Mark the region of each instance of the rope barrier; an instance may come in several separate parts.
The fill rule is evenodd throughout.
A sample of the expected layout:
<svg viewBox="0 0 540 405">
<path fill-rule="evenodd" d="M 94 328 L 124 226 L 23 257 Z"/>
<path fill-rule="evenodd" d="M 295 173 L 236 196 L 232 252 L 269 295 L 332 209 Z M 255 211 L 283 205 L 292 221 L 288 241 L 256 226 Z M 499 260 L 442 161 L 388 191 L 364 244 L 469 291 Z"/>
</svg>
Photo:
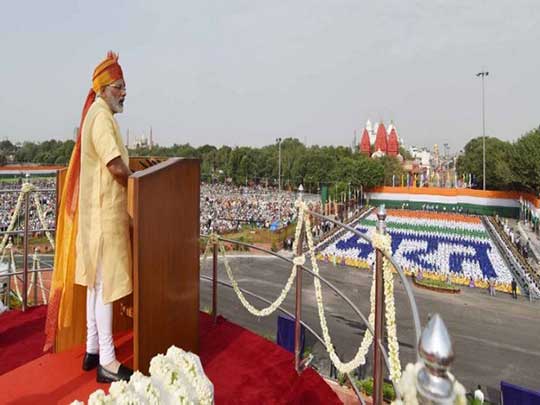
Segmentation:
<svg viewBox="0 0 540 405">
<path fill-rule="evenodd" d="M 273 313 L 283 302 L 291 288 L 296 276 L 297 266 L 303 266 L 306 259 L 304 255 L 294 257 L 290 275 L 281 293 L 274 302 L 264 309 L 256 309 L 246 298 L 239 287 L 226 255 L 224 245 L 216 234 L 210 234 L 202 260 L 206 260 L 213 245 L 217 245 L 224 262 L 227 275 L 238 298 L 244 307 L 255 316 L 267 316 Z M 360 346 L 353 359 L 347 363 L 343 363 L 336 354 L 328 329 L 323 300 L 321 284 L 318 278 L 314 276 L 314 283 L 320 324 L 326 349 L 333 364 L 337 370 L 345 374 L 349 373 L 361 365 L 365 364 L 366 356 L 373 341 L 373 336 L 367 328 Z M 395 316 L 395 309 L 392 264 L 385 258 L 383 264 L 383 272 L 385 303 L 386 321 L 389 348 L 390 374 L 392 381 L 399 381 L 401 374 L 401 368 L 399 358 L 399 344 L 397 338 Z M 320 274 L 316 256 L 310 217 L 307 205 L 299 200 L 296 204 L 299 212 L 293 247 L 295 253 L 301 236 L 301 230 L 304 226 L 309 249 L 308 251 L 313 269 L 316 275 Z M 373 248 L 389 251 L 391 244 L 390 235 L 381 235 L 373 239 Z M 373 277 L 370 292 L 370 312 L 368 321 L 373 329 L 375 316 L 375 277 Z"/>
</svg>

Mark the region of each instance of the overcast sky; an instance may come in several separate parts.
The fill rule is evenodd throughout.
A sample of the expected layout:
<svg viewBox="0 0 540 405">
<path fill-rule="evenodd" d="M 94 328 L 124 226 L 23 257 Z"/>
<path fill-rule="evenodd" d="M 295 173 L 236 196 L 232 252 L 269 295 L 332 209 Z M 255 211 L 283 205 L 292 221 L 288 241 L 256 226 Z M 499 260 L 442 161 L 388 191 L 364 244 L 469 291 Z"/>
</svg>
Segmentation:
<svg viewBox="0 0 540 405">
<path fill-rule="evenodd" d="M 119 52 L 128 90 L 124 113 L 117 116 L 124 135 L 128 127 L 132 136 L 153 128 L 154 139 L 161 145 L 176 143 L 261 146 L 274 142 L 277 137 L 296 137 L 310 144 L 351 144 L 355 129 L 360 134 L 366 120 L 394 121 L 400 136 L 410 145 L 448 144 L 457 151 L 472 137 L 482 134 L 481 105 L 481 80 L 474 75 L 484 67 L 490 72 L 486 82 L 486 133 L 509 141 L 540 124 L 539 103 L 540 47 L 540 1 L 482 1 L 409 1 L 281 0 L 167 1 L 0 1 L 0 76 L 3 82 L 0 97 L 0 137 L 15 141 L 71 138 L 78 122 L 93 70 L 110 48 Z"/>
</svg>

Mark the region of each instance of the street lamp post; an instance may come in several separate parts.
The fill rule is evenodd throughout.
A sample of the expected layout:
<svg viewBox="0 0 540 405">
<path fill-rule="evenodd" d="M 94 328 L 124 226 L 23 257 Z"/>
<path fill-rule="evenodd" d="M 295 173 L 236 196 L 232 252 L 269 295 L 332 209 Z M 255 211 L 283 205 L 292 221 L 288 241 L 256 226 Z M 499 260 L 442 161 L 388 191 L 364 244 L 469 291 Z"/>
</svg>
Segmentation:
<svg viewBox="0 0 540 405">
<path fill-rule="evenodd" d="M 482 114 L 483 136 L 483 143 L 482 141 L 483 149 L 483 190 L 486 190 L 486 158 L 485 135 L 485 88 L 484 79 L 489 75 L 489 71 L 483 71 L 476 74 L 476 76 L 482 78 Z"/>
</svg>

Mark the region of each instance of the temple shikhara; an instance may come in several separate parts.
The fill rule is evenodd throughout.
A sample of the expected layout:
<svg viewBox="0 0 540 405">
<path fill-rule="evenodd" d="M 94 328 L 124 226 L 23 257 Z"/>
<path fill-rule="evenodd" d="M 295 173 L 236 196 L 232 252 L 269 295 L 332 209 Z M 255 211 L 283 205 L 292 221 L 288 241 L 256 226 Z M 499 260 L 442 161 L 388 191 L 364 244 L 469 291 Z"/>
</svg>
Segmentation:
<svg viewBox="0 0 540 405">
<path fill-rule="evenodd" d="M 391 122 L 387 129 L 382 121 L 374 125 L 368 120 L 364 128 L 359 145 L 359 149 L 360 153 L 373 157 L 381 157 L 386 155 L 393 156 L 399 156 L 400 141 L 397 132 L 395 125 Z"/>
</svg>

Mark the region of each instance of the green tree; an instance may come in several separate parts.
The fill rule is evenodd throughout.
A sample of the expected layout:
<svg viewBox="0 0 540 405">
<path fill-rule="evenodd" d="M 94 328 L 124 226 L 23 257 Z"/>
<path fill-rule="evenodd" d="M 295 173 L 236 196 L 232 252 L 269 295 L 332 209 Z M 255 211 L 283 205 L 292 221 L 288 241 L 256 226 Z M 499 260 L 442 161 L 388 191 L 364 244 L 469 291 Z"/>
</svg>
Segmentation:
<svg viewBox="0 0 540 405">
<path fill-rule="evenodd" d="M 400 155 L 405 159 L 403 160 L 413 160 L 413 157 L 411 153 L 402 146 L 399 147 L 399 151 Z"/>
<path fill-rule="evenodd" d="M 518 187 L 524 190 L 540 194 L 540 129 L 535 129 L 520 137 L 511 151 L 510 167 L 513 173 L 515 182 Z"/>
<path fill-rule="evenodd" d="M 401 177 L 404 173 L 404 171 L 401 162 L 396 157 L 392 156 L 382 156 L 379 160 L 383 168 L 384 177 L 383 178 L 383 184 L 389 186 L 393 186 L 393 179 L 395 179 L 396 185 L 399 184 Z"/>
<path fill-rule="evenodd" d="M 486 137 L 486 188 L 494 190 L 505 190 L 515 188 L 514 174 L 511 167 L 510 162 L 513 152 L 514 145 L 494 137 Z M 457 159 L 457 170 L 459 176 L 467 176 L 470 172 L 476 180 L 476 188 L 482 188 L 483 182 L 483 146 L 482 137 L 477 137 L 468 142 L 464 149 L 464 153 Z"/>
</svg>

